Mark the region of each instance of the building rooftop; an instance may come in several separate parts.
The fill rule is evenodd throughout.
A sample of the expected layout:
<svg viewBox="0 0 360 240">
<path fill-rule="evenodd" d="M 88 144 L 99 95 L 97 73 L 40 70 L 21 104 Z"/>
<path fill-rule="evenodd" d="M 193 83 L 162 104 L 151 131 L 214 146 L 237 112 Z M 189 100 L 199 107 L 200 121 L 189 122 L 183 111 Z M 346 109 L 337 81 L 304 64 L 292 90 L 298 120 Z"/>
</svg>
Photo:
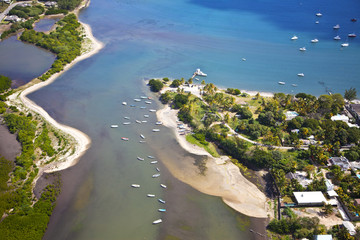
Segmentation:
<svg viewBox="0 0 360 240">
<path fill-rule="evenodd" d="M 295 192 L 293 193 L 295 197 L 298 204 L 319 204 L 327 201 L 321 191 L 309 191 L 307 192 Z"/>
<path fill-rule="evenodd" d="M 332 238 L 333 240 L 332 235 L 315 235 L 314 238 L 314 240 L 332 240 Z"/>
</svg>

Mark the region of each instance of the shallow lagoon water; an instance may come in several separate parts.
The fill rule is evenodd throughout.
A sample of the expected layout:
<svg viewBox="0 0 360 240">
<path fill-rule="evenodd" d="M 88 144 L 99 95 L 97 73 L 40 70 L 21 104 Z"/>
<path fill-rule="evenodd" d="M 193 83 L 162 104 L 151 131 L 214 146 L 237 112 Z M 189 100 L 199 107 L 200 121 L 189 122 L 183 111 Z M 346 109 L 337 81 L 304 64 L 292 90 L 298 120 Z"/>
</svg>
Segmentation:
<svg viewBox="0 0 360 240">
<path fill-rule="evenodd" d="M 82 11 L 80 19 L 92 26 L 94 35 L 106 44 L 105 48 L 97 55 L 78 64 L 52 84 L 29 96 L 59 121 L 82 130 L 92 138 L 92 146 L 77 165 L 63 172 L 63 189 L 44 239 L 165 239 L 170 236 L 186 239 L 248 239 L 255 238 L 248 229 L 261 224 L 228 208 L 220 199 L 202 194 L 173 178 L 161 162 L 194 158 L 179 147 L 170 131 L 164 128 L 156 135 L 150 131 L 156 118 L 145 110 L 121 106 L 122 100 L 133 104 L 133 99 L 148 94 L 142 80 L 154 77 L 189 78 L 196 68 L 200 68 L 209 75 L 205 80 L 224 87 L 233 87 L 242 89 L 291 93 L 304 92 L 319 95 L 332 91 L 342 93 L 351 86 L 359 89 L 359 38 L 352 39 L 348 48 L 340 48 L 340 43 L 331 39 L 336 33 L 331 27 L 338 23 L 342 26 L 338 33 L 344 38 L 348 32 L 359 31 L 359 24 L 350 22 L 350 18 L 357 17 L 359 6 L 358 1 L 291 1 L 274 3 L 270 1 L 225 1 L 219 2 L 204 0 L 184 0 L 166 1 L 162 0 L 106 1 L 93 0 L 89 8 Z M 155 200 L 145 197 L 149 191 L 165 199 L 168 210 L 161 225 L 154 226 L 150 223 L 161 216 L 155 209 L 163 206 Z M 135 156 L 158 155 L 161 177 L 157 179 L 150 178 L 156 172 L 150 164 L 136 160 Z M 140 120 L 146 112 L 151 115 L 148 124 L 123 126 L 124 116 Z M 139 134 L 145 134 L 149 139 L 146 144 L 138 144 Z M 138 189 L 130 188 L 131 183 L 139 183 L 142 187 Z M 158 186 L 161 181 L 169 186 L 166 191 Z M 299 41 L 289 41 L 293 34 L 299 35 Z M 324 14 L 320 20 L 314 16 L 319 10 Z M 109 124 L 120 124 L 119 129 L 110 129 Z M 310 40 L 316 37 L 321 41 L 311 45 Z M 304 46 L 309 50 L 302 54 L 298 49 Z M 296 77 L 299 72 L 305 72 L 305 78 Z M 120 137 L 129 137 L 131 141 L 123 142 Z M 278 80 L 286 82 L 284 86 L 277 85 Z M 340 3 L 342 7 L 340 14 L 337 9 Z M 292 83 L 298 84 L 297 88 L 290 87 Z M 153 104 L 152 109 L 161 107 Z"/>
</svg>

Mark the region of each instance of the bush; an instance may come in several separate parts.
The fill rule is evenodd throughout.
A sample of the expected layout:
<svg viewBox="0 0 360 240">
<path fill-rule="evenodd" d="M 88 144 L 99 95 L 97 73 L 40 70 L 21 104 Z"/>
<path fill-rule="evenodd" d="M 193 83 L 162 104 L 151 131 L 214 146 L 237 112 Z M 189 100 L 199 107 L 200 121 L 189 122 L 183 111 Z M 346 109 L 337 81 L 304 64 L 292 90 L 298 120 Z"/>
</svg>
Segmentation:
<svg viewBox="0 0 360 240">
<path fill-rule="evenodd" d="M 159 80 L 151 79 L 149 82 L 150 90 L 154 92 L 159 92 L 163 87 L 163 83 Z"/>
<path fill-rule="evenodd" d="M 11 82 L 12 82 L 10 78 L 2 75 L 0 75 L 0 93 L 2 93 L 9 89 L 11 86 Z"/>
</svg>

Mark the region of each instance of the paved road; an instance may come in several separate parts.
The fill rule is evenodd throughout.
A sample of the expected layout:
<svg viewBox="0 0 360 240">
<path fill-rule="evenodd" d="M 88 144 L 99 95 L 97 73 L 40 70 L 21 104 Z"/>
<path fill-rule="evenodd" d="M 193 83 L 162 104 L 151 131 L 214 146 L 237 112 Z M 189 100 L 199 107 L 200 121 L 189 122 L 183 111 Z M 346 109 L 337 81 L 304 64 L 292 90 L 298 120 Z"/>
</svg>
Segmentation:
<svg viewBox="0 0 360 240">
<path fill-rule="evenodd" d="M 5 12 L 0 13 L 0 21 L 2 21 L 11 9 L 17 5 L 21 4 L 22 3 L 31 3 L 31 1 L 23 1 L 21 2 L 17 2 L 13 3 L 10 5 L 9 6 L 6 10 L 3 11 Z"/>
</svg>

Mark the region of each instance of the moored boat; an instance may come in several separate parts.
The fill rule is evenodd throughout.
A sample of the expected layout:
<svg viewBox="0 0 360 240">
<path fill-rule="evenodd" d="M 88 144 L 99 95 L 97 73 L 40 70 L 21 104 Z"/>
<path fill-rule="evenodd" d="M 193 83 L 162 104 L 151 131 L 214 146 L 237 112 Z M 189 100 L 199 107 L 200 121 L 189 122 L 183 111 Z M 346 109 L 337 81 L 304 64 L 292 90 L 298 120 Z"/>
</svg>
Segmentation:
<svg viewBox="0 0 360 240">
<path fill-rule="evenodd" d="M 323 14 L 319 12 L 315 14 L 317 17 L 321 17 L 322 15 Z"/>
<path fill-rule="evenodd" d="M 147 194 L 147 198 L 148 197 L 154 198 L 156 196 L 153 194 Z"/>
<path fill-rule="evenodd" d="M 137 124 L 138 122 L 140 125 L 141 121 L 139 120 L 135 120 Z"/>
<path fill-rule="evenodd" d="M 162 219 L 158 219 L 154 221 L 153 220 L 153 224 L 158 224 L 162 222 Z"/>
<path fill-rule="evenodd" d="M 158 199 L 159 202 L 165 204 L 166 201 L 161 199 Z"/>
<path fill-rule="evenodd" d="M 138 157 L 137 158 L 138 160 L 143 161 L 144 161 L 144 158 Z"/>
<path fill-rule="evenodd" d="M 297 76 L 302 77 L 304 77 L 304 73 L 298 73 Z"/>
<path fill-rule="evenodd" d="M 337 24 L 333 26 L 333 29 L 338 30 L 336 29 L 340 29 L 340 25 L 338 24 Z"/>
<path fill-rule="evenodd" d="M 123 122 L 123 125 L 130 125 L 132 123 L 130 122 Z"/>
<path fill-rule="evenodd" d="M 144 117 L 146 118 L 150 118 L 148 117 L 150 116 L 145 114 Z"/>
<path fill-rule="evenodd" d="M 158 121 L 154 124 L 158 125 L 162 125 L 163 124 L 162 121 Z"/>
<path fill-rule="evenodd" d="M 155 157 L 150 155 L 146 157 L 150 158 L 148 159 L 154 159 Z"/>
<path fill-rule="evenodd" d="M 166 209 L 158 209 L 159 212 L 166 212 Z"/>
<path fill-rule="evenodd" d="M 295 84 L 290 84 L 294 87 L 297 87 L 299 85 Z"/>
<path fill-rule="evenodd" d="M 127 105 L 127 102 L 122 102 L 122 105 Z"/>
<path fill-rule="evenodd" d="M 299 50 L 302 51 L 306 51 L 306 48 L 304 47 L 300 47 Z"/>
<path fill-rule="evenodd" d="M 355 33 L 352 33 L 348 34 L 348 37 L 356 37 L 356 34 Z"/>
<path fill-rule="evenodd" d="M 140 188 L 140 185 L 138 184 L 132 184 L 131 187 L 136 188 Z"/>
<path fill-rule="evenodd" d="M 283 85 L 285 85 L 285 82 L 278 82 L 278 84 Z"/>
<path fill-rule="evenodd" d="M 341 37 L 338 35 L 334 37 L 334 40 L 341 40 Z"/>
<path fill-rule="evenodd" d="M 291 40 L 297 40 L 298 38 L 295 34 L 292 38 L 291 36 Z"/>
<path fill-rule="evenodd" d="M 149 112 L 156 112 L 156 110 L 154 109 L 149 109 Z"/>
<path fill-rule="evenodd" d="M 153 132 L 159 132 L 161 130 L 159 129 L 152 129 Z"/>
<path fill-rule="evenodd" d="M 164 184 L 160 184 L 160 185 L 162 188 L 166 188 L 168 187 Z"/>
<path fill-rule="evenodd" d="M 146 104 L 151 104 L 153 102 L 149 101 L 145 101 Z"/>
<path fill-rule="evenodd" d="M 312 38 L 311 43 L 316 43 L 320 41 L 316 38 L 314 39 L 313 40 Z"/>
<path fill-rule="evenodd" d="M 147 97 L 145 96 L 140 96 L 141 99 L 147 99 Z"/>
<path fill-rule="evenodd" d="M 160 171 L 160 170 L 157 166 L 156 169 L 159 173 Z"/>
<path fill-rule="evenodd" d="M 123 137 L 121 137 L 122 140 L 127 141 L 129 140 L 129 138 Z"/>
<path fill-rule="evenodd" d="M 349 43 L 343 43 L 342 42 L 341 47 L 348 47 L 349 45 Z"/>
<path fill-rule="evenodd" d="M 155 174 L 151 176 L 154 178 L 156 178 L 160 176 L 159 172 L 158 174 Z"/>
<path fill-rule="evenodd" d="M 140 102 L 142 100 L 140 99 L 134 99 L 135 102 Z"/>
<path fill-rule="evenodd" d="M 145 136 L 142 134 L 140 134 L 140 137 L 143 139 L 145 139 Z"/>
<path fill-rule="evenodd" d="M 155 164 L 159 161 L 152 161 L 149 163 L 154 164 Z"/>
<path fill-rule="evenodd" d="M 118 125 L 114 124 L 109 126 L 112 128 L 118 128 Z"/>
<path fill-rule="evenodd" d="M 205 77 L 208 75 L 203 72 L 198 68 L 198 70 L 197 68 L 194 74 L 200 76 L 204 76 Z"/>
</svg>

